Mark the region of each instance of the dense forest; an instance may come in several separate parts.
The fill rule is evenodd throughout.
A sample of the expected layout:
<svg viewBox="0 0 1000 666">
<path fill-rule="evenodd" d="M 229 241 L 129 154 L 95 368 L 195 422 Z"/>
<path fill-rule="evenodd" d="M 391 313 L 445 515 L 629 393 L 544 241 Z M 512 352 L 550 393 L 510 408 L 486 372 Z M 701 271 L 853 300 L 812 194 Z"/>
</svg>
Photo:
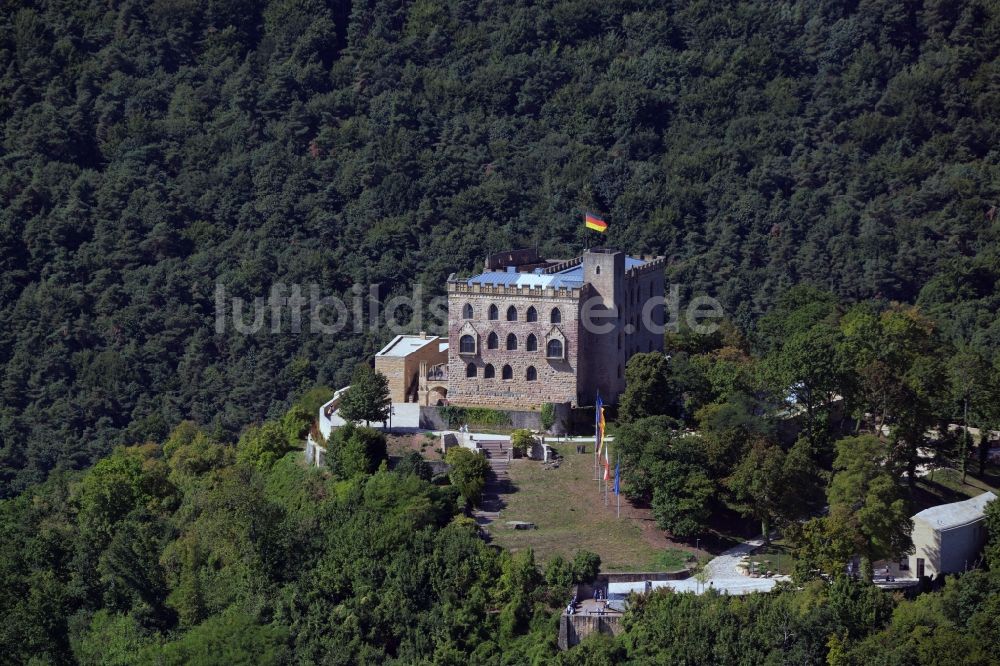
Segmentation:
<svg viewBox="0 0 1000 666">
<path fill-rule="evenodd" d="M 675 537 L 694 538 L 737 523 L 747 535 L 782 536 L 794 546 L 799 577 L 806 580 L 820 572 L 835 576 L 855 561 L 869 578 L 877 561 L 894 562 L 913 550 L 911 516 L 924 508 L 977 495 L 996 487 L 995 460 L 990 461 L 990 441 L 963 426 L 987 432 L 1000 429 L 1000 368 L 972 347 L 954 345 L 919 307 L 897 304 L 885 308 L 870 300 L 849 305 L 828 292 L 801 285 L 787 290 L 768 313 L 759 318 L 751 340 L 729 324 L 710 336 L 685 332 L 667 335 L 667 355 L 656 352 L 633 355 L 626 368 L 627 386 L 616 417 L 614 448 L 621 456 L 624 495 L 635 503 L 649 507 L 658 525 Z M 936 470 L 946 470 L 956 482 L 947 488 L 934 481 Z M 971 475 L 976 484 L 964 486 Z"/>
<path fill-rule="evenodd" d="M 609 245 L 669 256 L 668 278 L 686 291 L 718 295 L 735 325 L 748 333 L 791 284 L 812 283 L 848 300 L 919 302 L 949 338 L 994 358 L 998 345 L 1000 70 L 1000 6 L 991 0 L 897 0 L 752 2 L 551 0 L 542 3 L 449 1 L 59 2 L 8 1 L 0 19 L 0 351 L 0 494 L 8 497 L 55 470 L 83 468 L 120 445 L 164 440 L 174 424 L 192 418 L 220 441 L 233 442 L 247 424 L 283 413 L 295 393 L 312 384 L 344 385 L 354 364 L 385 340 L 379 330 L 339 335 L 214 332 L 215 284 L 242 298 L 265 297 L 273 283 L 319 284 L 324 294 L 348 294 L 352 284 L 379 284 L 383 298 L 408 291 L 418 281 L 433 296 L 451 271 L 471 269 L 487 251 L 534 244 L 550 256 L 570 256 L 585 244 L 581 210 L 600 210 L 610 222 Z"/>
<path fill-rule="evenodd" d="M 558 618 L 574 583 L 592 579 L 600 559 L 584 550 L 538 567 L 529 548 L 513 553 L 488 545 L 462 510 L 469 500 L 458 476 L 436 477 L 416 452 L 387 469 L 385 436 L 364 427 L 339 430 L 328 469 L 306 468 L 294 447 L 312 411 L 300 403 L 283 416 L 245 431 L 235 446 L 217 441 L 190 421 L 179 424 L 163 442 L 117 449 L 85 471 L 59 471 L 15 498 L 0 502 L 0 646 L 5 662 L 24 664 L 179 665 L 196 664 L 594 664 L 727 664 L 934 665 L 999 663 L 993 645 L 1000 629 L 1000 502 L 994 501 L 987 512 L 987 569 L 949 579 L 944 587 L 910 601 L 841 575 L 830 581 L 800 579 L 772 593 L 735 597 L 658 592 L 634 599 L 617 638 L 596 634 L 565 653 L 557 649 Z"/>
</svg>

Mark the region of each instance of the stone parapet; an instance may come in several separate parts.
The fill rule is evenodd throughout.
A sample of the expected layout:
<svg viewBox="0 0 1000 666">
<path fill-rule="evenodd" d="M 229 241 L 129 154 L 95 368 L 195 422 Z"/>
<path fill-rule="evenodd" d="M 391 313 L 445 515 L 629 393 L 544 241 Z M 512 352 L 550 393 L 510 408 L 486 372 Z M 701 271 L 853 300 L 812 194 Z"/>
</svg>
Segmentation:
<svg viewBox="0 0 1000 666">
<path fill-rule="evenodd" d="M 449 295 L 458 294 L 491 296 L 503 298 L 511 297 L 530 298 L 547 298 L 578 299 L 586 297 L 589 292 L 588 285 L 577 288 L 560 287 L 558 288 L 518 286 L 512 285 L 469 284 L 463 280 L 448 281 L 447 287 Z"/>
</svg>

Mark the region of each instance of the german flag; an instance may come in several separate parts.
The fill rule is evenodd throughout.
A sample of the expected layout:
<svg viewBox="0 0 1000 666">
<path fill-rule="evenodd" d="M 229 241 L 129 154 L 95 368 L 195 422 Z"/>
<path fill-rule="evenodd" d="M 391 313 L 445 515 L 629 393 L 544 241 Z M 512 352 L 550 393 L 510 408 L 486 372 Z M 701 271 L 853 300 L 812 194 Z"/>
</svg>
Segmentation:
<svg viewBox="0 0 1000 666">
<path fill-rule="evenodd" d="M 587 228 L 604 234 L 607 231 L 608 225 L 604 220 L 588 212 L 589 213 L 585 213 L 585 224 Z"/>
</svg>

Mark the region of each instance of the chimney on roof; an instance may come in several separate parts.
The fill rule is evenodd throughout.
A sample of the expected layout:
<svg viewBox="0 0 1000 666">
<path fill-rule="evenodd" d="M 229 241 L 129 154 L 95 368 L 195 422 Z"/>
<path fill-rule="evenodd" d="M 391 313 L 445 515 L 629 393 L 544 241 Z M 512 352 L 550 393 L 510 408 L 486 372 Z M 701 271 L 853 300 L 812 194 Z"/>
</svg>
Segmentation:
<svg viewBox="0 0 1000 666">
<path fill-rule="evenodd" d="M 421 339 L 425 339 L 427 338 L 427 334 L 426 331 L 420 331 L 419 336 Z"/>
</svg>

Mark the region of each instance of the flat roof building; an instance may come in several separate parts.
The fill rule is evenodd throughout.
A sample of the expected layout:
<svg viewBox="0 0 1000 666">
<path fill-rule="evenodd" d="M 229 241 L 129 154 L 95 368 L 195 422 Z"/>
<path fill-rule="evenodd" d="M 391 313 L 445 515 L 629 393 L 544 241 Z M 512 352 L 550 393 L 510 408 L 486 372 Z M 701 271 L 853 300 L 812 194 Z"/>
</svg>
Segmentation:
<svg viewBox="0 0 1000 666">
<path fill-rule="evenodd" d="M 444 338 L 421 333 L 417 335 L 398 335 L 375 355 L 375 369 L 388 379 L 391 401 L 395 403 L 418 403 L 424 405 L 435 405 L 447 398 L 447 379 L 448 341 Z"/>
<path fill-rule="evenodd" d="M 976 497 L 962 501 L 928 508 L 914 515 L 912 538 L 915 551 L 909 558 L 910 571 L 918 578 L 925 576 L 933 578 L 941 574 L 961 572 L 975 565 L 986 539 L 985 510 L 988 503 L 997 498 L 992 492 L 986 492 Z"/>
</svg>

